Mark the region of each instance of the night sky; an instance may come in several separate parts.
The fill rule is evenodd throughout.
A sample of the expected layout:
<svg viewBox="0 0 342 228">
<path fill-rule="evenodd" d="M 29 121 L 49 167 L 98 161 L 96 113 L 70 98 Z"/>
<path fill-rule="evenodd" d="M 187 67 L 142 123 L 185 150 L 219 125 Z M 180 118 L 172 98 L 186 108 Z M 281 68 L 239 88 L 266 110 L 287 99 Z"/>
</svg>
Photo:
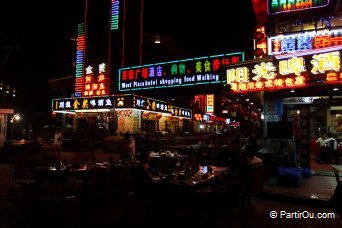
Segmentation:
<svg viewBox="0 0 342 228">
<path fill-rule="evenodd" d="M 0 58 L 2 67 L 1 72 L 1 79 L 9 82 L 18 88 L 18 98 L 20 105 L 18 109 L 30 113 L 50 111 L 50 101 L 53 97 L 48 93 L 50 89 L 47 82 L 49 79 L 74 75 L 74 67 L 76 44 L 70 39 L 76 36 L 76 29 L 83 11 L 83 0 L 63 0 L 57 1 L 35 0 L 29 1 L 20 0 L 16 1 L 0 1 Z M 220 0 L 201 1 L 183 0 L 145 0 L 144 11 L 143 32 L 171 36 L 188 57 L 195 57 L 241 51 L 246 51 L 246 57 L 251 59 L 252 37 L 252 30 L 255 25 L 255 20 L 251 0 L 224 1 Z M 102 24 L 97 27 L 98 20 L 87 21 L 95 28 L 101 28 Z M 37 102 L 36 94 L 39 94 L 42 102 Z M 104 14 L 108 13 L 109 9 L 103 9 Z M 94 15 L 101 15 L 98 11 Z M 101 10 L 100 3 L 97 9 Z M 40 96 L 46 92 L 46 96 Z M 99 2 L 104 0 L 95 0 Z"/>
<path fill-rule="evenodd" d="M 200 1 L 177 1 L 165 0 L 161 1 L 153 0 L 145 0 L 145 15 L 149 15 L 145 20 L 144 28 L 146 32 L 152 31 L 173 36 L 177 42 L 190 56 L 195 57 L 205 55 L 219 54 L 234 51 L 243 51 L 252 47 L 252 30 L 256 23 L 252 6 L 251 0 L 238 0 L 224 1 L 220 0 Z M 154 5 L 147 4 L 153 2 Z"/>
</svg>

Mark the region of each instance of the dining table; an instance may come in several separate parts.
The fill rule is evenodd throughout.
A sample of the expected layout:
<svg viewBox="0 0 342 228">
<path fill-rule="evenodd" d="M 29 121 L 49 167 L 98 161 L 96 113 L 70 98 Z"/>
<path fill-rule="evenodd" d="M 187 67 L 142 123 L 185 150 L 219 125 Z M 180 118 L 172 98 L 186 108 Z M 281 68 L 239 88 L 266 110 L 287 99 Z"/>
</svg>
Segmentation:
<svg viewBox="0 0 342 228">
<path fill-rule="evenodd" d="M 187 197 L 195 192 L 197 189 L 210 186 L 214 184 L 219 176 L 221 174 L 229 171 L 229 167 L 224 167 L 212 166 L 206 167 L 205 172 L 202 165 L 199 170 L 194 173 L 189 174 L 184 170 L 167 175 L 159 176 L 154 176 L 152 180 L 149 181 L 150 187 L 155 193 L 163 196 L 173 194 L 178 198 L 182 197 Z"/>
<path fill-rule="evenodd" d="M 99 184 L 103 180 L 110 174 L 111 170 L 110 164 L 106 162 L 90 163 L 79 164 L 75 166 L 70 163 L 65 163 L 61 161 L 56 161 L 55 164 L 49 164 L 36 166 L 34 169 L 34 176 L 37 181 L 38 185 L 37 192 L 37 197 L 41 199 L 46 198 L 50 200 L 59 200 L 67 197 L 72 194 L 79 194 L 79 197 L 83 197 L 87 194 L 95 187 L 97 188 Z"/>
<path fill-rule="evenodd" d="M 224 205 L 228 205 L 230 204 L 227 200 L 232 198 L 230 189 L 227 184 L 222 185 L 219 180 L 220 175 L 229 172 L 229 167 L 220 167 L 216 166 L 212 167 L 201 166 L 198 171 L 189 175 L 183 171 L 164 176 L 154 176 L 153 179 L 149 181 L 145 188 L 146 194 L 148 198 L 154 200 L 163 206 L 165 213 L 171 213 L 175 212 L 181 214 L 185 211 L 189 210 L 201 213 L 201 211 L 212 211 L 212 213 L 216 213 L 217 209 Z M 218 205 L 214 207 L 211 205 Z"/>
</svg>

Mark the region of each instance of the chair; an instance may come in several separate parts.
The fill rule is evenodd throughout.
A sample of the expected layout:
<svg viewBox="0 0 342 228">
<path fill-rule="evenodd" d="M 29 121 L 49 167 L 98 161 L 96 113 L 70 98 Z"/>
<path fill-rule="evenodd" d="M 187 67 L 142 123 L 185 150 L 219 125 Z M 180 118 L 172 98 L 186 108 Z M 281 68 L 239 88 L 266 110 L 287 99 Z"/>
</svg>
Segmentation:
<svg viewBox="0 0 342 228">
<path fill-rule="evenodd" d="M 13 202 L 19 203 L 24 209 L 26 213 L 30 211 L 29 207 L 35 197 L 31 197 L 36 193 L 36 182 L 33 177 L 31 164 L 29 159 L 23 154 L 17 154 L 12 157 L 10 162 L 11 176 L 11 186 L 8 192 L 9 199 Z"/>
<path fill-rule="evenodd" d="M 20 186 L 27 185 L 34 182 L 33 176 L 32 173 L 31 161 L 23 154 L 21 155 L 14 155 L 11 160 L 10 164 L 12 181 L 12 188 Z"/>
<path fill-rule="evenodd" d="M 202 218 L 206 220 L 211 219 L 216 220 L 220 216 L 227 216 L 233 210 L 234 206 L 234 198 L 236 197 L 235 193 L 236 193 L 234 184 L 222 183 L 214 183 L 208 186 L 201 187 L 195 190 L 192 198 L 191 198 L 193 206 L 192 210 L 196 211 L 195 215 L 198 219 Z"/>
<path fill-rule="evenodd" d="M 112 173 L 109 177 L 109 181 L 112 186 L 115 199 L 117 196 L 118 198 L 125 197 L 130 193 L 132 189 L 131 174 L 130 168 L 129 165 L 116 165 L 112 167 Z"/>
<path fill-rule="evenodd" d="M 57 152 L 57 148 L 52 144 L 47 144 L 42 146 L 42 152 L 39 159 L 40 159 L 39 163 L 45 164 L 50 163 L 48 164 L 53 164 L 57 161 L 59 160 L 58 154 Z"/>
</svg>

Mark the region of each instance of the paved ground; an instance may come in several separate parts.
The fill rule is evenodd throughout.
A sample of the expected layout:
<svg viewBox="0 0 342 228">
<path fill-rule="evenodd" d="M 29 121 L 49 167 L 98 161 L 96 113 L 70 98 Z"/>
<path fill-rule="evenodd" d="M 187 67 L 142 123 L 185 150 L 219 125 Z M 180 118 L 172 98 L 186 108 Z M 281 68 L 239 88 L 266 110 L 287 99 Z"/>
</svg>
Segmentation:
<svg viewBox="0 0 342 228">
<path fill-rule="evenodd" d="M 122 201 L 93 204 L 86 208 L 77 203 L 66 206 L 56 205 L 46 205 L 40 209 L 36 209 L 35 213 L 30 212 L 26 214 L 23 209 L 12 205 L 5 207 L 6 211 L 2 213 L 3 219 L 1 224 L 3 228 L 10 227 L 79 227 L 83 226 L 90 227 L 130 227 L 134 226 L 155 227 L 290 227 L 341 227 L 342 225 L 338 218 L 304 218 L 307 216 L 315 216 L 319 213 L 326 213 L 325 216 L 336 216 L 332 210 L 330 209 L 296 203 L 290 203 L 273 200 L 259 201 L 261 200 L 253 200 L 245 212 L 235 211 L 231 211 L 212 216 L 209 212 L 212 208 L 203 208 L 203 210 L 209 210 L 196 213 L 187 211 L 188 209 L 167 205 L 151 204 L 129 200 L 127 201 Z M 270 215 L 272 211 L 277 213 L 277 218 L 271 220 Z"/>
<path fill-rule="evenodd" d="M 63 203 L 59 201 L 45 201 L 38 205 L 33 201 L 34 197 L 33 193 L 29 193 L 25 201 L 20 198 L 10 198 L 9 191 L 11 184 L 11 173 L 9 164 L 0 164 L 0 228 L 25 227 L 78 227 L 82 226 L 93 227 L 119 227 L 138 226 L 161 227 L 285 227 L 342 227 L 340 218 L 331 207 L 328 200 L 334 186 L 334 181 L 333 177 L 324 178 L 320 177 L 305 179 L 302 188 L 285 188 L 269 186 L 264 200 L 258 199 L 252 199 L 249 207 L 245 210 L 228 210 L 226 206 L 230 205 L 228 201 L 223 200 L 201 205 L 198 201 L 182 205 L 175 201 L 147 200 L 138 198 L 133 195 L 125 195 L 125 197 L 115 197 L 111 194 L 100 195 L 84 203 L 77 198 L 69 199 Z M 111 154 L 101 153 L 96 153 L 95 161 L 108 161 Z M 333 218 L 303 218 L 307 215 L 314 216 L 318 213 L 333 213 L 323 215 L 335 217 Z M 75 152 L 64 152 L 62 157 L 70 160 L 75 156 Z M 271 211 L 277 212 L 277 218 L 271 220 L 270 215 Z M 314 194 L 318 195 L 320 200 L 310 198 Z M 284 218 L 278 218 L 282 212 Z M 304 212 L 299 219 L 299 212 Z M 217 210 L 217 206 L 224 209 Z"/>
<path fill-rule="evenodd" d="M 141 199 L 129 194 L 124 197 L 117 198 L 107 194 L 101 195 L 82 203 L 77 198 L 73 199 L 69 199 L 63 203 L 56 201 L 43 202 L 38 206 L 32 200 L 35 196 L 30 193 L 26 201 L 15 199 L 9 199 L 8 190 L 11 185 L 10 180 L 10 172 L 9 165 L 3 163 L 0 167 L 0 228 L 25 227 L 79 227 L 83 226 L 90 227 L 127 227 L 132 226 L 165 227 L 288 227 L 341 227 L 342 223 L 335 211 L 326 204 L 322 204 L 318 201 L 310 201 L 293 198 L 289 196 L 277 197 L 268 195 L 264 200 L 258 199 L 252 199 L 250 204 L 246 210 L 226 210 L 226 207 L 221 207 L 224 209 L 217 210 L 216 206 L 230 205 L 228 201 L 216 201 L 209 204 L 198 205 L 198 202 L 192 202 L 185 205 L 180 205 L 179 202 L 171 200 L 162 201 L 146 199 Z M 331 213 L 324 216 L 332 216 L 335 218 L 303 218 L 309 215 L 317 217 L 318 213 Z M 270 215 L 271 211 L 277 212 L 277 218 L 271 220 Z M 304 212 L 299 219 L 301 212 Z M 282 218 L 278 217 L 283 214 Z"/>
</svg>

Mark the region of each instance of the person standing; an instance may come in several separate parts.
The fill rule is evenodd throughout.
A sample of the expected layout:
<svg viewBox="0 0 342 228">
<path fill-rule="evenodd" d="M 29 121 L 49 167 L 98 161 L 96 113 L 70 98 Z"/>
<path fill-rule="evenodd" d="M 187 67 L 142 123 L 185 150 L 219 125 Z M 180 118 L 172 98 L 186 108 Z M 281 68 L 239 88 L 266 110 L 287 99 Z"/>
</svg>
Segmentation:
<svg viewBox="0 0 342 228">
<path fill-rule="evenodd" d="M 61 129 L 59 129 L 57 128 L 54 135 L 54 144 L 58 159 L 61 159 L 61 152 L 62 148 L 63 136 Z"/>
<path fill-rule="evenodd" d="M 121 155 L 121 159 L 125 159 L 132 160 L 132 161 L 136 159 L 135 141 L 134 136 L 129 133 L 128 132 L 124 134 L 124 139 L 123 139 Z"/>
<path fill-rule="evenodd" d="M 330 160 L 331 157 L 334 157 L 335 163 L 338 163 L 339 161 L 338 150 L 338 146 L 337 141 L 336 139 L 332 137 L 332 133 L 330 131 L 327 135 L 327 139 L 325 141 L 326 146 L 327 150 L 327 160 Z"/>
<path fill-rule="evenodd" d="M 26 139 L 27 137 L 27 131 L 25 127 L 23 127 L 21 131 L 21 139 Z"/>
<path fill-rule="evenodd" d="M 327 149 L 325 140 L 327 139 L 327 134 L 325 131 L 316 141 L 316 143 L 319 147 L 319 153 L 318 158 L 317 160 L 322 163 L 323 162 L 325 162 L 327 158 Z"/>
<path fill-rule="evenodd" d="M 35 140 L 35 131 L 34 127 L 30 124 L 29 126 L 28 133 L 28 140 L 33 141 Z"/>
</svg>

